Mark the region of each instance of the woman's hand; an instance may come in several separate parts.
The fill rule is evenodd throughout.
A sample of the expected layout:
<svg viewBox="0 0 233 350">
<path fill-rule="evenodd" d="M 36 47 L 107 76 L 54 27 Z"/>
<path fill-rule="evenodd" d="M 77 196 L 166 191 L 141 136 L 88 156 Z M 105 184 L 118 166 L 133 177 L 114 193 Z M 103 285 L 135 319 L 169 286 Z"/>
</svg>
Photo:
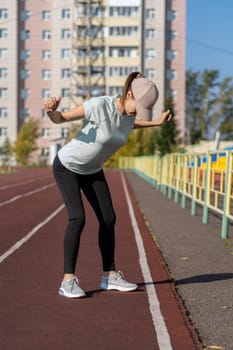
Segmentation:
<svg viewBox="0 0 233 350">
<path fill-rule="evenodd" d="M 172 117 L 172 115 L 169 109 L 167 111 L 163 112 L 159 119 L 158 119 L 155 121 L 159 124 L 156 125 L 160 126 L 167 122 L 171 121 Z"/>
<path fill-rule="evenodd" d="M 49 97 L 44 103 L 44 107 L 47 113 L 56 111 L 56 110 L 58 107 L 61 101 L 61 97 Z"/>
<path fill-rule="evenodd" d="M 52 121 L 57 124 L 60 123 L 62 123 L 66 121 L 63 117 L 61 112 L 55 110 L 58 108 L 58 107 L 61 101 L 61 97 L 55 98 L 57 97 L 49 97 L 44 103 L 44 107 L 46 111 L 48 116 L 51 120 Z"/>
<path fill-rule="evenodd" d="M 135 119 L 134 129 L 139 128 L 152 127 L 161 126 L 168 122 L 170 122 L 172 118 L 172 114 L 171 114 L 170 110 L 166 110 L 168 111 L 162 113 L 162 115 L 158 119 L 150 121 L 146 121 L 141 119 Z"/>
<path fill-rule="evenodd" d="M 68 121 L 72 121 L 79 120 L 84 118 L 85 113 L 83 105 L 81 105 L 70 110 L 66 112 L 63 112 L 57 111 L 57 109 L 61 101 L 61 97 L 49 97 L 44 103 L 44 107 L 46 111 L 49 118 L 55 123 L 63 123 Z"/>
</svg>

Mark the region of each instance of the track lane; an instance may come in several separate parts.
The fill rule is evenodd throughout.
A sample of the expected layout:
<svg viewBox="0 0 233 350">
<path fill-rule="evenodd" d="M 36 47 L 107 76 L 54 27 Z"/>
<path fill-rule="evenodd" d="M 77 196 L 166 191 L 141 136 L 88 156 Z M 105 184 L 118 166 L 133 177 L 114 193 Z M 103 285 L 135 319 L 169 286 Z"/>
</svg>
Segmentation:
<svg viewBox="0 0 233 350">
<path fill-rule="evenodd" d="M 126 272 L 126 277 L 139 284 L 139 291 L 130 293 L 103 292 L 99 290 L 100 279 L 102 274 L 100 256 L 97 244 L 97 224 L 95 216 L 89 206 L 85 203 L 88 220 L 83 234 L 78 265 L 78 275 L 81 280 L 81 285 L 87 292 L 87 298 L 80 300 L 68 300 L 57 295 L 62 269 L 62 244 L 66 218 L 65 210 L 63 210 L 17 251 L 6 259 L 0 266 L 0 299 L 2 303 L 0 319 L 2 334 L 0 341 L 0 348 L 27 350 L 32 348 L 36 350 L 47 349 L 63 349 L 70 350 L 78 347 L 85 350 L 100 349 L 124 350 L 139 349 L 159 349 L 153 326 L 146 293 L 146 282 L 143 278 L 138 261 L 139 257 L 135 242 L 125 196 L 120 179 L 120 172 L 106 172 L 107 177 L 112 185 L 113 202 L 117 212 L 116 239 L 116 259 L 118 268 Z M 172 345 L 174 350 L 187 349 L 196 349 L 193 344 L 182 314 L 177 304 L 166 269 L 147 229 L 135 201 L 132 196 L 132 201 L 148 258 L 154 285 L 159 296 L 162 310 L 172 338 Z M 44 200 L 41 193 L 36 195 L 42 197 L 31 205 L 31 215 L 36 216 L 34 212 L 41 211 L 41 204 L 45 207 L 42 211 L 44 216 L 48 215 L 49 203 L 61 203 L 59 194 L 55 190 L 53 196 L 49 193 Z M 17 219 L 20 211 L 15 207 Z"/>
<path fill-rule="evenodd" d="M 61 199 L 57 190 L 56 186 L 52 186 L 42 191 L 37 192 L 29 196 L 24 197 L 9 204 L 0 207 L 0 255 L 2 254 L 31 230 L 42 221 L 55 210 L 58 206 L 62 204 Z"/>
<path fill-rule="evenodd" d="M 14 184 L 16 185 L 29 181 L 37 180 L 41 178 L 48 177 L 46 176 L 52 177 L 52 173 L 50 167 L 46 168 L 19 168 L 15 169 L 12 173 L 0 174 L 0 188 L 5 186 L 9 186 Z"/>
<path fill-rule="evenodd" d="M 44 186 L 49 185 L 54 182 L 54 181 L 53 177 L 49 176 L 44 176 L 39 178 L 26 181 L 16 182 L 10 183 L 12 184 L 4 185 L 0 186 L 0 203 L 1 207 L 3 205 L 2 203 L 6 202 L 13 198 L 17 196 L 20 196 L 28 192 L 35 191 L 35 190 Z"/>
<path fill-rule="evenodd" d="M 82 300 L 68 300 L 57 295 L 57 290 L 61 279 L 62 263 L 62 245 L 66 216 L 64 211 L 44 227 L 29 241 L 0 265 L 1 274 L 0 287 L 1 300 L 4 301 L 1 316 L 5 320 L 2 327 L 3 335 L 1 347 L 25 349 L 45 349 L 52 348 L 69 350 L 78 346 L 82 349 L 99 349 L 110 348 L 114 350 L 144 348 L 149 349 L 156 349 L 156 340 L 143 287 L 138 292 L 125 294 L 112 292 L 102 292 L 98 289 L 102 273 L 100 256 L 97 244 L 97 225 L 95 217 L 91 209 L 86 205 L 89 218 L 83 235 L 79 261 L 80 265 L 79 274 L 83 288 L 87 291 L 87 298 Z M 117 249 L 117 258 L 120 268 L 125 270 L 130 279 L 134 279 L 142 285 L 142 278 L 138 264 L 138 255 L 132 236 L 129 241 L 130 222 L 128 218 L 126 224 L 123 220 L 116 225 L 121 239 L 126 253 L 123 258 L 121 249 Z M 121 194 L 117 201 L 119 206 L 120 202 L 124 202 L 124 193 L 120 191 Z M 147 320 L 147 327 L 141 327 L 142 321 Z M 13 328 L 14 336 L 6 336 Z M 124 212 L 124 216 L 127 212 L 127 205 Z M 127 268 L 128 264 L 133 266 Z"/>
</svg>

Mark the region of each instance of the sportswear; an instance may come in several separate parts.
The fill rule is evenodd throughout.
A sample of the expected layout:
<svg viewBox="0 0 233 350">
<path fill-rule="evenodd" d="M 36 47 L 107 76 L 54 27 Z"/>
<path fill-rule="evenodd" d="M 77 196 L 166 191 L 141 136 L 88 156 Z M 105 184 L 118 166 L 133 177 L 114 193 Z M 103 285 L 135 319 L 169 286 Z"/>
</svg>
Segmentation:
<svg viewBox="0 0 233 350">
<path fill-rule="evenodd" d="M 67 280 L 62 281 L 61 285 L 58 292 L 59 295 L 64 296 L 70 298 L 76 298 L 85 297 L 85 293 L 80 287 L 78 278 L 74 276 Z"/>
<path fill-rule="evenodd" d="M 130 117 L 125 114 L 122 115 L 117 108 L 116 101 L 120 95 L 113 96 L 103 96 L 90 99 L 83 104 L 85 113 L 83 124 L 77 136 L 59 150 L 58 156 L 62 164 L 68 169 L 76 173 L 83 174 L 90 174 L 95 173 L 101 170 L 105 161 L 110 157 L 122 146 L 126 143 L 129 134 L 134 126 L 135 118 L 134 116 Z"/>
<path fill-rule="evenodd" d="M 108 276 L 103 276 L 100 286 L 101 289 L 106 290 L 116 290 L 124 292 L 132 291 L 137 289 L 138 288 L 137 284 L 126 281 L 126 280 L 123 273 L 120 271 L 113 273 Z"/>
</svg>

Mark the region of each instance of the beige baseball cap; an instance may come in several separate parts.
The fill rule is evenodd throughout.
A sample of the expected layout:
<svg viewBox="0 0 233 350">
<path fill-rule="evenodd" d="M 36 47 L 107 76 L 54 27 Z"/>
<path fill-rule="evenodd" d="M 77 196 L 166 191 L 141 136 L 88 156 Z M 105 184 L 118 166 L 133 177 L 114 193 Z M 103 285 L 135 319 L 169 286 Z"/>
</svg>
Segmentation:
<svg viewBox="0 0 233 350">
<path fill-rule="evenodd" d="M 158 89 L 154 83 L 146 78 L 142 77 L 138 77 L 133 80 L 131 85 L 132 89 L 133 96 L 136 102 L 136 110 L 138 118 L 145 120 L 152 120 L 153 112 L 153 107 L 157 100 L 159 95 Z"/>
</svg>

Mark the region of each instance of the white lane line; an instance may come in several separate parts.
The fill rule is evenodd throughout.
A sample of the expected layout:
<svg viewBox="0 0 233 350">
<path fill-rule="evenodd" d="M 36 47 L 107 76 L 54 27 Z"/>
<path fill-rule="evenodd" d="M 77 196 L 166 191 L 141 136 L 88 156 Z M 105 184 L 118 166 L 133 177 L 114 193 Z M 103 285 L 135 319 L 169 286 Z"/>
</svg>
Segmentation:
<svg viewBox="0 0 233 350">
<path fill-rule="evenodd" d="M 18 241 L 9 249 L 3 254 L 0 257 L 0 263 L 2 262 L 17 250 L 32 237 L 32 236 L 36 234 L 38 230 L 39 230 L 55 217 L 64 207 L 64 205 L 59 206 L 54 212 L 43 221 L 32 229 L 29 233 L 25 235 L 22 239 Z"/>
<path fill-rule="evenodd" d="M 39 180 L 46 179 L 44 178 L 48 178 L 51 176 L 44 176 L 42 177 L 41 177 L 34 179 L 26 181 L 15 183 L 16 184 L 7 185 L 0 187 L 0 190 L 4 190 L 10 188 L 12 188 L 27 184 L 35 182 Z"/>
<path fill-rule="evenodd" d="M 125 179 L 121 172 L 121 178 L 129 210 L 129 212 L 137 246 L 139 254 L 139 260 L 141 269 L 146 287 L 149 303 L 150 310 L 157 339 L 160 350 L 172 350 L 172 347 L 169 334 L 162 314 L 160 309 L 160 305 L 153 283 L 145 251 L 143 242 L 137 222 L 127 187 Z"/>
<path fill-rule="evenodd" d="M 9 204 L 21 198 L 29 196 L 44 190 L 52 186 L 54 186 L 55 183 L 51 183 L 51 184 L 44 186 L 32 191 L 26 193 L 20 194 L 4 202 L 2 202 L 1 201 L 0 206 L 5 206 L 3 205 Z"/>
</svg>

